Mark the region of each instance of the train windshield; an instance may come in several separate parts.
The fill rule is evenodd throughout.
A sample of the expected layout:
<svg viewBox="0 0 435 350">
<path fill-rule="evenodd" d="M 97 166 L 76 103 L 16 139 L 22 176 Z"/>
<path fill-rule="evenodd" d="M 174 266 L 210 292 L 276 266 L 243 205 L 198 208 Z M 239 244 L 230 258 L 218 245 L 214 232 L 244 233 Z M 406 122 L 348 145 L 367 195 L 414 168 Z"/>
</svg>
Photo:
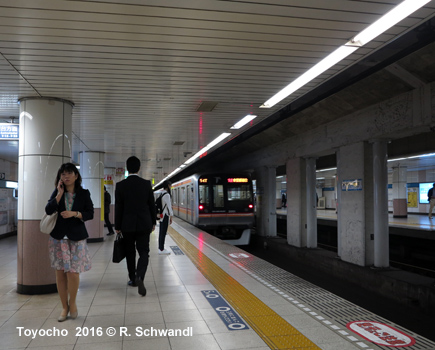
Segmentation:
<svg viewBox="0 0 435 350">
<path fill-rule="evenodd" d="M 247 184 L 228 184 L 227 189 L 228 201 L 232 202 L 239 201 L 252 201 L 250 186 Z"/>
<path fill-rule="evenodd" d="M 198 188 L 199 210 L 206 212 L 213 212 L 217 213 L 230 212 L 232 213 L 240 211 L 244 212 L 252 208 L 248 206 L 252 204 L 253 200 L 252 189 L 252 185 L 248 176 L 227 176 L 219 174 L 215 175 L 201 176 L 198 180 Z"/>
</svg>

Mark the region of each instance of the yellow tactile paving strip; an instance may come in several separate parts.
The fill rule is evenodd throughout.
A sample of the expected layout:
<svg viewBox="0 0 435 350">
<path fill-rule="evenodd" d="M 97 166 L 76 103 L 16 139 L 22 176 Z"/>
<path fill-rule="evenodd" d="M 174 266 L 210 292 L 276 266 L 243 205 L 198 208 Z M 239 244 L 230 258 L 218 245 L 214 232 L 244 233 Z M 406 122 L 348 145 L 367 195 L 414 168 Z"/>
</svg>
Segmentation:
<svg viewBox="0 0 435 350">
<path fill-rule="evenodd" d="M 216 289 L 238 313 L 265 342 L 272 349 L 291 349 L 310 350 L 321 349 L 303 335 L 280 316 L 245 288 L 181 235 L 171 227 L 169 227 L 169 232 L 172 238 L 177 244 L 192 261 L 205 277 L 214 285 Z"/>
</svg>

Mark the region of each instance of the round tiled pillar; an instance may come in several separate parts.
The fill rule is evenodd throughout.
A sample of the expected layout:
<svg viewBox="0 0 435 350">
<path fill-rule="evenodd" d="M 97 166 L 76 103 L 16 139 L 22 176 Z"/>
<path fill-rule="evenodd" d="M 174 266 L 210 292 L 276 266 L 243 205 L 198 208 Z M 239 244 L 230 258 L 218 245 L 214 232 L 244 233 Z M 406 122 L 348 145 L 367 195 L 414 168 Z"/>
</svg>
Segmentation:
<svg viewBox="0 0 435 350">
<path fill-rule="evenodd" d="M 83 152 L 80 152 L 80 171 L 82 178 L 82 186 L 90 191 L 92 201 L 94 208 L 94 219 L 85 222 L 86 226 L 89 235 L 88 242 L 100 242 L 104 240 L 104 214 L 101 209 L 104 202 L 104 191 L 103 187 L 104 175 L 104 153 L 93 151 L 87 151 Z"/>
<path fill-rule="evenodd" d="M 41 233 L 39 229 L 39 224 L 50 196 L 55 189 L 55 179 L 60 165 L 71 160 L 72 109 L 73 103 L 62 99 L 50 98 L 29 97 L 20 99 L 20 127 L 18 181 L 19 185 L 18 210 L 17 261 L 17 292 L 21 294 L 42 294 L 56 292 L 55 270 L 50 266 L 48 254 L 48 235 Z"/>
</svg>

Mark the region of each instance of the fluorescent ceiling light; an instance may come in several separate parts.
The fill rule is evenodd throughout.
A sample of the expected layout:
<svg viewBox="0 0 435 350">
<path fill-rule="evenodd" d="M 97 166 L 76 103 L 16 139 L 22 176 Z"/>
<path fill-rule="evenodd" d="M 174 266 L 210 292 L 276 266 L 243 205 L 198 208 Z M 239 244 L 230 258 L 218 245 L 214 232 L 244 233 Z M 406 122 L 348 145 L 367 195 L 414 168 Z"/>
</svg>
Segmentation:
<svg viewBox="0 0 435 350">
<path fill-rule="evenodd" d="M 354 46 L 349 46 L 343 45 L 337 49 L 321 61 L 299 77 L 264 103 L 260 108 L 270 108 L 299 89 L 330 68 L 334 65 L 342 60 L 351 54 L 360 47 Z"/>
<path fill-rule="evenodd" d="M 231 127 L 231 129 L 239 129 L 257 117 L 256 115 L 247 115 L 238 122 Z"/>
<path fill-rule="evenodd" d="M 424 154 L 412 156 L 399 158 L 392 159 L 388 159 L 387 162 L 391 162 L 396 161 L 409 159 L 420 158 L 435 156 L 435 153 L 430 153 L 428 154 Z"/>
<path fill-rule="evenodd" d="M 327 171 L 334 170 L 338 169 L 335 167 L 334 168 L 330 168 L 318 170 L 315 171 L 317 172 L 322 172 Z"/>
<path fill-rule="evenodd" d="M 191 163 L 192 162 L 201 155 L 220 142 L 232 134 L 230 133 L 222 133 L 222 134 L 206 146 L 199 151 L 185 162 L 186 165 Z"/>
<path fill-rule="evenodd" d="M 353 43 L 362 46 L 366 44 L 413 13 L 432 0 L 405 0 L 367 28 L 355 36 L 351 41 Z"/>
<path fill-rule="evenodd" d="M 6 181 L 5 183 L 5 187 L 8 188 L 18 189 L 18 182 L 12 181 Z"/>
<path fill-rule="evenodd" d="M 181 170 L 181 167 L 176 168 L 173 172 L 172 172 L 168 175 L 167 175 L 165 179 L 169 178 L 173 175 Z"/>
<path fill-rule="evenodd" d="M 350 41 L 336 50 L 324 59 L 280 91 L 264 103 L 260 108 L 270 108 L 281 101 L 336 64 L 364 45 L 390 28 L 432 0 L 405 0 L 363 31 L 358 34 Z"/>
</svg>

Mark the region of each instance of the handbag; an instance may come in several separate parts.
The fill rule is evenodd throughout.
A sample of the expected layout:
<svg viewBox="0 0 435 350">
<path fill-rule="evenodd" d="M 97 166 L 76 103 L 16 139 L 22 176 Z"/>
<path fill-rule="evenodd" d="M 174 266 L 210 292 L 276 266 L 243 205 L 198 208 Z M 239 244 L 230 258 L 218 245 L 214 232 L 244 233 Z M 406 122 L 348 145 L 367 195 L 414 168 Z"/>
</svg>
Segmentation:
<svg viewBox="0 0 435 350">
<path fill-rule="evenodd" d="M 50 215 L 49 215 L 45 213 L 44 214 L 40 222 L 40 230 L 42 233 L 49 234 L 52 232 L 55 226 L 57 220 L 58 214 L 58 212 L 57 211 Z"/>
<path fill-rule="evenodd" d="M 116 238 L 114 242 L 113 253 L 112 262 L 114 263 L 118 263 L 122 261 L 126 256 L 125 241 L 122 235 L 122 233 L 118 233 Z"/>
</svg>

